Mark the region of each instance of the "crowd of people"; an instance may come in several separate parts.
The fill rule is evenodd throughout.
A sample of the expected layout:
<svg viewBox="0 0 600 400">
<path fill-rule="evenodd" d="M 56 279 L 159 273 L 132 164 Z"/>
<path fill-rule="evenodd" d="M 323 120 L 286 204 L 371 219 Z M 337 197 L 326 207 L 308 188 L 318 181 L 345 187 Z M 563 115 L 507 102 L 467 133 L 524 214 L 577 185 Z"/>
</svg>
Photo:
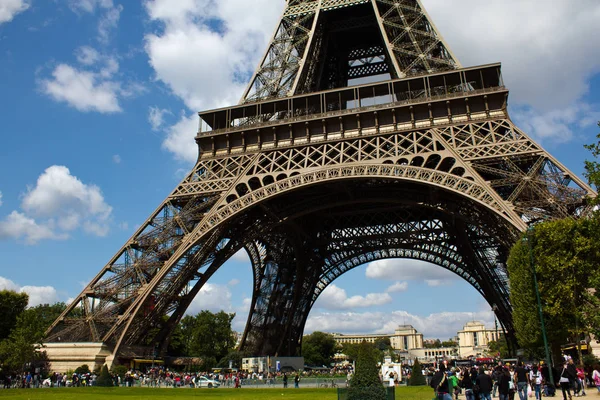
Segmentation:
<svg viewBox="0 0 600 400">
<path fill-rule="evenodd" d="M 576 366 L 572 359 L 568 358 L 559 368 L 550 368 L 542 362 L 538 364 L 525 364 L 521 362 L 514 364 L 483 365 L 478 367 L 449 368 L 445 363 L 441 363 L 437 370 L 426 371 L 427 382 L 434 390 L 438 400 L 449 400 L 458 399 L 459 395 L 464 393 L 466 400 L 490 400 L 498 395 L 499 400 L 515 400 L 515 395 L 519 395 L 519 400 L 525 400 L 529 397 L 541 400 L 543 396 L 555 396 L 557 391 L 561 391 L 563 400 L 570 400 L 574 397 L 586 396 L 585 387 L 595 387 L 600 395 L 600 364 L 586 369 L 582 365 Z"/>
</svg>

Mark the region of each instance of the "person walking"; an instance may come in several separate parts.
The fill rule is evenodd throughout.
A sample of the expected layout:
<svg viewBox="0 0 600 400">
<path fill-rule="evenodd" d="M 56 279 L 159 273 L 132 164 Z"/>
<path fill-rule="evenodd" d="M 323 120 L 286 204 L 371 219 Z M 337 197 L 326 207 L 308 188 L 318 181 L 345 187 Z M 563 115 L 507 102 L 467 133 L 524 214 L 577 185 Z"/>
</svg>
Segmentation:
<svg viewBox="0 0 600 400">
<path fill-rule="evenodd" d="M 537 364 L 533 364 L 531 370 L 529 374 L 529 380 L 531 384 L 532 388 L 535 392 L 535 396 L 536 400 L 541 400 L 541 387 L 543 379 L 542 374 L 538 368 Z"/>
<path fill-rule="evenodd" d="M 300 378 L 298 373 L 297 372 L 294 378 L 294 388 L 298 389 L 299 388 L 299 384 Z"/>
<path fill-rule="evenodd" d="M 445 364 L 441 363 L 439 366 L 439 370 L 435 373 L 431 381 L 430 386 L 434 389 L 437 400 L 452 400 L 451 392 L 450 388 L 450 384 L 447 377 L 446 368 Z"/>
<path fill-rule="evenodd" d="M 491 394 L 493 386 L 493 382 L 491 377 L 485 373 L 484 367 L 480 367 L 478 375 L 475 382 L 479 389 L 479 398 L 482 400 L 491 400 Z"/>
<path fill-rule="evenodd" d="M 562 392 L 563 396 L 563 400 L 572 400 L 571 390 L 570 389 L 572 385 L 573 380 L 572 373 L 568 367 L 568 363 L 565 363 L 561 372 L 559 382 Z M 568 394 L 568 399 L 566 398 Z"/>
<path fill-rule="evenodd" d="M 470 371 L 466 368 L 463 371 L 462 376 L 460 382 L 460 386 L 464 389 L 466 398 L 466 400 L 475 400 L 475 397 L 473 391 L 473 381 L 471 377 Z"/>
<path fill-rule="evenodd" d="M 529 381 L 527 372 L 524 367 L 522 361 L 519 361 L 514 373 L 515 379 L 515 384 L 518 395 L 520 400 L 526 400 L 528 395 L 527 392 Z"/>
<path fill-rule="evenodd" d="M 593 383 L 596 387 L 598 391 L 598 394 L 600 394 L 600 366 L 599 364 L 595 364 L 593 368 L 592 376 L 591 378 Z"/>
<path fill-rule="evenodd" d="M 503 368 L 501 372 L 498 376 L 498 381 L 497 383 L 499 395 L 500 400 L 509 400 L 510 386 L 511 379 L 509 371 L 507 368 Z"/>
<path fill-rule="evenodd" d="M 283 388 L 287 388 L 288 386 L 288 378 L 286 373 L 284 373 L 283 378 Z"/>
</svg>

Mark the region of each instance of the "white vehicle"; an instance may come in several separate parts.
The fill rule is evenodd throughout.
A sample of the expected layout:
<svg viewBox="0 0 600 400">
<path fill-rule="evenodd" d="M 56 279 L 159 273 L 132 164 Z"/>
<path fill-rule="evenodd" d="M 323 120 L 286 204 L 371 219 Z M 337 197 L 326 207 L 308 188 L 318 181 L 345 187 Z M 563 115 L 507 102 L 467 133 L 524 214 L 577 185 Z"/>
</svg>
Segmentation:
<svg viewBox="0 0 600 400">
<path fill-rule="evenodd" d="M 220 382 L 202 376 L 198 377 L 197 377 L 195 382 L 196 386 L 197 387 L 199 387 L 216 388 L 220 386 Z"/>
</svg>

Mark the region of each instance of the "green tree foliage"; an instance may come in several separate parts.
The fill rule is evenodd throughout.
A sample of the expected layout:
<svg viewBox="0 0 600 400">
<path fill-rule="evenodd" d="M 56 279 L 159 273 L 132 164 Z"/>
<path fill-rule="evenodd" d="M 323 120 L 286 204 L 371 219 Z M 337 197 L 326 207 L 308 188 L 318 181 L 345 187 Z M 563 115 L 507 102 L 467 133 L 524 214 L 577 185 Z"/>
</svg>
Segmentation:
<svg viewBox="0 0 600 400">
<path fill-rule="evenodd" d="M 455 341 L 451 339 L 449 339 L 449 340 L 441 342 L 441 347 L 454 347 L 458 346 L 458 343 Z"/>
<path fill-rule="evenodd" d="M 248 357 L 248 355 L 240 351 L 234 350 L 231 351 L 218 362 L 217 367 L 224 368 L 229 368 L 230 361 L 232 368 L 242 368 L 242 360 L 244 357 Z"/>
<path fill-rule="evenodd" d="M 0 359 L 8 369 L 14 372 L 21 372 L 27 363 L 34 363 L 43 359 L 43 353 L 36 351 L 41 348 L 41 344 L 44 337 L 44 332 L 47 327 L 44 320 L 38 317 L 38 311 L 35 307 L 24 311 L 17 317 L 17 322 L 15 327 L 11 332 L 8 338 L 0 342 Z"/>
<path fill-rule="evenodd" d="M 90 365 L 84 364 L 76 368 L 74 372 L 77 374 L 86 374 L 91 372 L 89 366 Z"/>
<path fill-rule="evenodd" d="M 19 293 L 7 290 L 0 290 L 0 341 L 9 337 L 16 324 L 18 316 L 24 311 L 27 306 L 29 298 L 26 293 Z"/>
<path fill-rule="evenodd" d="M 112 387 L 113 385 L 113 380 L 110 374 L 106 365 L 104 365 L 99 376 L 96 381 L 96 386 L 103 387 Z"/>
<path fill-rule="evenodd" d="M 373 345 L 363 341 L 358 347 L 358 354 L 356 362 L 356 370 L 350 382 L 350 386 L 348 394 L 348 400 L 385 400 L 386 396 L 385 390 L 379 376 L 379 370 L 377 365 L 379 352 Z"/>
<path fill-rule="evenodd" d="M 221 311 L 217 313 L 213 313 L 205 310 L 194 316 L 187 316 L 182 319 L 181 323 L 181 345 L 183 348 L 186 356 L 197 357 L 214 360 L 212 366 L 216 365 L 216 360 L 219 360 L 226 356 L 235 347 L 235 340 L 233 332 L 231 328 L 231 323 L 235 315 Z"/>
<path fill-rule="evenodd" d="M 441 340 L 437 339 L 433 342 L 428 342 L 424 343 L 424 347 L 427 348 L 441 348 L 442 346 Z"/>
<path fill-rule="evenodd" d="M 335 354 L 338 349 L 338 347 L 334 338 L 331 334 L 316 331 L 311 334 L 304 336 L 302 342 L 302 356 L 304 357 L 306 365 L 320 366 L 324 365 L 327 366 L 331 363 Z"/>
<path fill-rule="evenodd" d="M 416 357 L 412 368 L 411 376 L 410 376 L 409 382 L 408 382 L 410 386 L 422 386 L 426 385 L 426 379 L 422 372 L 422 367 L 417 358 Z"/>
<path fill-rule="evenodd" d="M 347 356 L 350 361 L 355 361 L 357 360 L 360 344 L 345 343 L 341 345 L 341 352 L 345 355 Z"/>
<path fill-rule="evenodd" d="M 600 157 L 600 134 L 597 135 L 598 142 L 594 144 L 586 145 L 585 148 L 591 151 L 591 152 L 595 160 L 589 161 L 585 161 L 585 175 L 589 183 L 595 187 L 597 192 L 600 188 L 600 162 L 596 160 Z M 599 201 L 596 199 L 596 203 Z M 600 122 L 598 125 L 600 126 Z"/>
<path fill-rule="evenodd" d="M 507 342 L 505 337 L 500 337 L 498 341 L 492 341 L 488 342 L 488 349 L 487 354 L 492 357 L 507 358 L 509 354 Z"/>
<path fill-rule="evenodd" d="M 530 253 L 533 258 L 533 267 L 536 271 L 548 339 L 555 358 L 560 355 L 560 344 L 576 341 L 583 333 L 600 334 L 600 275 L 599 271 L 600 253 L 600 215 L 596 213 L 590 218 L 576 220 L 568 219 L 546 222 L 538 224 L 513 246 L 507 263 L 511 286 L 511 302 L 513 306 L 513 317 L 516 333 L 520 346 L 533 352 L 538 352 L 542 345 L 542 337 L 533 280 Z"/>
</svg>

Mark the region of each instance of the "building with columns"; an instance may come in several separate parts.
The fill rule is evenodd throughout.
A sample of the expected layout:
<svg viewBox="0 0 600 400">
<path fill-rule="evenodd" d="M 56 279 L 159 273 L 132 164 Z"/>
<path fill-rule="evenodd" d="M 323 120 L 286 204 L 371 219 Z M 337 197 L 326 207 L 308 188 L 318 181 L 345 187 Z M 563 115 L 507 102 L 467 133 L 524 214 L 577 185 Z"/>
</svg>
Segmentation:
<svg viewBox="0 0 600 400">
<path fill-rule="evenodd" d="M 417 348 L 423 348 L 423 335 L 416 330 L 412 325 L 402 325 L 395 329 L 394 334 L 357 334 L 353 335 L 333 334 L 334 338 L 338 344 L 357 344 L 365 341 L 368 343 L 374 343 L 379 339 L 389 338 L 392 349 L 399 351 L 406 351 Z"/>
<path fill-rule="evenodd" d="M 466 323 L 462 330 L 458 332 L 458 354 L 460 358 L 466 358 L 472 356 L 480 356 L 485 354 L 488 350 L 488 343 L 491 341 L 496 341 L 503 335 L 502 331 L 496 328 L 492 329 L 485 328 L 485 326 L 482 322 L 476 321 L 472 321 Z"/>
</svg>

